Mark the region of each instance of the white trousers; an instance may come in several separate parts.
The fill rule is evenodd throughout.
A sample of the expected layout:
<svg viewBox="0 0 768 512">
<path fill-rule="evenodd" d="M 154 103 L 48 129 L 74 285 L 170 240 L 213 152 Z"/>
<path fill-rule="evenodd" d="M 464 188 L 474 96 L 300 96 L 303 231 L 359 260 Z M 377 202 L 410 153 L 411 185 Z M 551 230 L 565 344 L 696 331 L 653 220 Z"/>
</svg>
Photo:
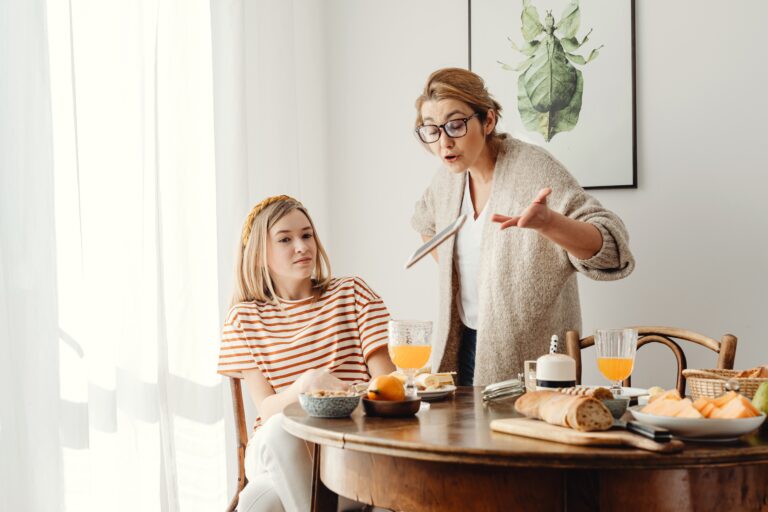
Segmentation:
<svg viewBox="0 0 768 512">
<path fill-rule="evenodd" d="M 237 512 L 305 512 L 310 510 L 311 496 L 312 461 L 306 442 L 287 433 L 282 427 L 283 414 L 276 414 L 267 420 L 255 433 L 248 442 L 245 455 L 245 470 L 248 483 L 241 493 Z"/>
</svg>

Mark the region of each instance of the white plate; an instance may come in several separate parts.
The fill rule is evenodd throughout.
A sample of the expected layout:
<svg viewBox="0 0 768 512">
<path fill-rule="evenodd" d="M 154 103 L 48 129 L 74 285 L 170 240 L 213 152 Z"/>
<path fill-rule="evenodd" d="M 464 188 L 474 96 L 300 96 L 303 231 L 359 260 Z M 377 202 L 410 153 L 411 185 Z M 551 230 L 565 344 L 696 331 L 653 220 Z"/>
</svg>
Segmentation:
<svg viewBox="0 0 768 512">
<path fill-rule="evenodd" d="M 418 390 L 417 395 L 423 400 L 428 401 L 432 401 L 440 399 L 446 397 L 452 393 L 456 390 L 456 386 L 452 385 L 448 385 L 436 390 Z"/>
<path fill-rule="evenodd" d="M 753 431 L 759 427 L 766 418 L 765 414 L 750 418 L 728 419 L 698 418 L 683 418 L 662 416 L 640 412 L 640 405 L 629 409 L 634 418 L 641 422 L 668 429 L 675 435 L 691 438 L 735 438 Z"/>
<path fill-rule="evenodd" d="M 648 395 L 648 391 L 646 388 L 632 387 L 622 387 L 622 392 L 621 396 L 628 396 L 631 398 L 636 398 L 641 396 Z M 594 388 L 601 387 L 606 389 L 610 389 L 610 385 L 582 385 L 576 387 L 580 387 Z"/>
</svg>

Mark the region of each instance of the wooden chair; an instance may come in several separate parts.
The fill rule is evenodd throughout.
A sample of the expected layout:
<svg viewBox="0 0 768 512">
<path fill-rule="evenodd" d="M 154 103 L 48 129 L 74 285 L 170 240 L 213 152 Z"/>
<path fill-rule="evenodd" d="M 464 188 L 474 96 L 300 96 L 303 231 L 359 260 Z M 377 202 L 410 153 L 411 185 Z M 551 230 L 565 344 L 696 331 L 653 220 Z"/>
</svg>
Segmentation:
<svg viewBox="0 0 768 512">
<path fill-rule="evenodd" d="M 248 430 L 246 424 L 245 410 L 243 400 L 241 381 L 240 379 L 230 378 L 230 384 L 237 439 L 238 472 L 237 483 L 237 490 L 225 512 L 234 512 L 238 505 L 240 493 L 246 485 L 247 481 L 245 474 L 245 452 L 248 441 Z"/>
<path fill-rule="evenodd" d="M 720 341 L 691 331 L 676 328 L 652 326 L 654 327 L 635 327 L 638 331 L 638 337 L 637 350 L 649 343 L 656 342 L 668 346 L 677 359 L 677 365 L 678 369 L 676 387 L 680 394 L 684 396 L 686 384 L 683 370 L 687 369 L 687 363 L 685 355 L 679 344 L 674 339 L 691 342 L 707 348 L 718 354 L 717 369 L 733 369 L 734 362 L 737 345 L 737 338 L 730 334 L 723 335 Z M 589 336 L 580 339 L 578 331 L 566 331 L 566 349 L 568 354 L 576 360 L 576 383 L 581 384 L 581 350 L 594 345 L 594 336 Z M 624 380 L 624 386 L 631 386 L 631 377 Z"/>
<path fill-rule="evenodd" d="M 248 482 L 245 473 L 245 453 L 248 442 L 248 431 L 243 397 L 241 379 L 229 378 L 235 422 L 236 427 L 238 466 L 237 489 L 225 512 L 236 512 L 239 501 L 240 494 Z M 312 509 L 313 510 L 335 510 L 338 506 L 338 496 L 324 486 L 319 477 L 320 469 L 319 463 L 320 459 L 320 445 L 315 445 L 313 453 Z"/>
</svg>

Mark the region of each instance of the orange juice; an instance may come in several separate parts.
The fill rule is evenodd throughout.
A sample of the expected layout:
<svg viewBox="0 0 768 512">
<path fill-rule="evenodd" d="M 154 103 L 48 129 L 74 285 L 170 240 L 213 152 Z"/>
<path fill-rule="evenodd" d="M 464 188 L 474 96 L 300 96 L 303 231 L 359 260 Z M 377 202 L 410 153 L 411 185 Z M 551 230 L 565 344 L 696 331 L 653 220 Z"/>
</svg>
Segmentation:
<svg viewBox="0 0 768 512">
<path fill-rule="evenodd" d="M 632 373 L 634 358 L 616 358 L 598 357 L 598 367 L 601 373 L 608 379 L 612 381 L 620 381 L 625 379 Z"/>
<path fill-rule="evenodd" d="M 431 354 L 431 345 L 390 345 L 389 348 L 391 358 L 393 362 L 398 368 L 405 369 L 419 369 L 426 365 Z"/>
</svg>

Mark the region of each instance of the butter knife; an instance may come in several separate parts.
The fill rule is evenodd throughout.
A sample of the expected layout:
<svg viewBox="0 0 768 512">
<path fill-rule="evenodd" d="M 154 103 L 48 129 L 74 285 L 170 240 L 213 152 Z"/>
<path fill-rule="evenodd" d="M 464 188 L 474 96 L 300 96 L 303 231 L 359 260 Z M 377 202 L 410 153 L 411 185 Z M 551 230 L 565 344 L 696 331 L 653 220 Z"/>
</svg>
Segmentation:
<svg viewBox="0 0 768 512">
<path fill-rule="evenodd" d="M 651 439 L 657 442 L 668 442 L 672 440 L 672 433 L 667 429 L 632 420 L 628 421 L 620 420 L 614 420 L 613 427 L 627 430 Z"/>
</svg>

